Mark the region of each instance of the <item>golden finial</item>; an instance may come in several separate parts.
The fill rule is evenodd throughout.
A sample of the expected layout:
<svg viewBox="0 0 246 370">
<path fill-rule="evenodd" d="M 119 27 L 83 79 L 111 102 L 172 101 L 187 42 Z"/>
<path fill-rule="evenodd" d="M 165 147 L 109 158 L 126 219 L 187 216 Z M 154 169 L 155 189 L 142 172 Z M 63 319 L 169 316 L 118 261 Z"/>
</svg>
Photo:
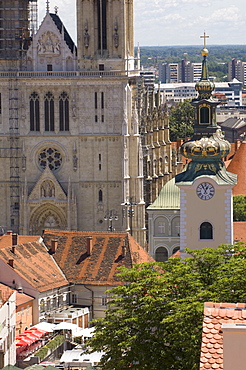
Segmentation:
<svg viewBox="0 0 246 370">
<path fill-rule="evenodd" d="M 206 34 L 205 30 L 203 36 L 201 36 L 199 37 L 204 39 L 204 47 L 201 53 L 203 57 L 204 56 L 207 56 L 208 54 L 208 49 L 206 47 L 206 39 L 210 37 L 207 35 Z"/>
</svg>

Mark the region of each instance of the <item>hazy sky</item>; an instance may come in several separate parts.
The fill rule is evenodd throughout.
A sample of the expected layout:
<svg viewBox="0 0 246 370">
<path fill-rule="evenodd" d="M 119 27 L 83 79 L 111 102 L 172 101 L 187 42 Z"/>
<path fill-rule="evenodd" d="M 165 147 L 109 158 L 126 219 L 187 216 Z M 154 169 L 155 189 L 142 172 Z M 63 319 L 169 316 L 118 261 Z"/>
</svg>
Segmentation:
<svg viewBox="0 0 246 370">
<path fill-rule="evenodd" d="M 199 0 L 134 0 L 135 18 L 135 46 L 139 42 L 140 46 L 191 45 L 199 45 L 203 43 L 199 36 L 205 31 L 209 36 L 208 44 L 246 44 L 246 0 L 209 0 L 205 1 Z M 76 11 L 75 13 L 76 0 L 50 0 L 50 12 L 54 12 L 54 7 L 58 6 L 58 13 L 65 26 L 73 39 L 76 43 Z M 46 4 L 46 0 L 38 0 L 39 16 L 39 24 L 45 15 Z"/>
</svg>

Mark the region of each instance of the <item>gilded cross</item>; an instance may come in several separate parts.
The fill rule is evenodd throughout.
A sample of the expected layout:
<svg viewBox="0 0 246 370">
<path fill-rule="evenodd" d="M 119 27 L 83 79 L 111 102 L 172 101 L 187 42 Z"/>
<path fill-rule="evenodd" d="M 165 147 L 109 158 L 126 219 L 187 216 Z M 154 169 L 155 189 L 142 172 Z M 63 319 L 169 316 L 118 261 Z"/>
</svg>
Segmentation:
<svg viewBox="0 0 246 370">
<path fill-rule="evenodd" d="M 209 38 L 209 36 L 207 36 L 205 31 L 204 30 L 204 35 L 199 37 L 204 39 L 204 48 L 206 48 L 206 38 Z"/>
</svg>

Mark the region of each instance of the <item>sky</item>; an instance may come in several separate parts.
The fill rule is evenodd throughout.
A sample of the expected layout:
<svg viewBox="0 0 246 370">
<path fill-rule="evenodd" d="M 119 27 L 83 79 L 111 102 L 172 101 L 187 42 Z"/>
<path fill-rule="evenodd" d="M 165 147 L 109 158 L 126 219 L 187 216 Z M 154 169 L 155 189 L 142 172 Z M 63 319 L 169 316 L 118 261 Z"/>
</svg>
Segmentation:
<svg viewBox="0 0 246 370">
<path fill-rule="evenodd" d="M 134 7 L 135 45 L 146 46 L 192 45 L 203 45 L 203 40 L 199 38 L 205 31 L 209 38 L 206 45 L 246 44 L 246 0 L 183 0 L 134 0 Z M 50 12 L 54 12 L 54 7 L 58 6 L 58 14 L 66 27 L 72 38 L 76 42 L 76 0 L 49 0 Z M 39 18 L 39 24 L 45 16 L 47 0 L 38 0 Z"/>
</svg>

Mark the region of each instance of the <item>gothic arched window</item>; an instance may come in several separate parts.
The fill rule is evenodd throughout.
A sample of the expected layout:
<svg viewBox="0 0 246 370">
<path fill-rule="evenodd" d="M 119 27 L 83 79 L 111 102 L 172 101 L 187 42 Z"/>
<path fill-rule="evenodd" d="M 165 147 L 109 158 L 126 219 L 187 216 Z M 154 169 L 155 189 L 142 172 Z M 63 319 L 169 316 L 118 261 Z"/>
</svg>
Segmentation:
<svg viewBox="0 0 246 370">
<path fill-rule="evenodd" d="M 200 226 L 200 239 L 213 239 L 213 226 L 208 222 L 203 222 Z"/>
<path fill-rule="evenodd" d="M 178 246 L 174 248 L 172 254 L 174 254 L 180 250 L 180 247 Z"/>
<path fill-rule="evenodd" d="M 101 202 L 103 201 L 103 193 L 101 189 L 100 188 L 98 195 L 98 201 Z"/>
<path fill-rule="evenodd" d="M 62 93 L 59 98 L 59 127 L 60 131 L 69 131 L 69 99 L 67 93 L 63 92 Z"/>
<path fill-rule="evenodd" d="M 107 26 L 106 7 L 106 0 L 97 0 L 97 7 L 98 27 L 98 49 L 102 51 L 107 49 Z"/>
<path fill-rule="evenodd" d="M 52 93 L 48 92 L 45 96 L 44 100 L 44 104 L 45 122 L 45 131 L 54 131 L 54 97 Z"/>
<path fill-rule="evenodd" d="M 174 236 L 179 236 L 180 234 L 180 219 L 179 217 L 176 217 L 172 220 L 171 225 L 171 235 Z"/>
<path fill-rule="evenodd" d="M 30 131 L 40 131 L 40 113 L 39 98 L 38 94 L 35 92 L 33 92 L 30 96 L 29 107 L 30 105 Z"/>
</svg>

